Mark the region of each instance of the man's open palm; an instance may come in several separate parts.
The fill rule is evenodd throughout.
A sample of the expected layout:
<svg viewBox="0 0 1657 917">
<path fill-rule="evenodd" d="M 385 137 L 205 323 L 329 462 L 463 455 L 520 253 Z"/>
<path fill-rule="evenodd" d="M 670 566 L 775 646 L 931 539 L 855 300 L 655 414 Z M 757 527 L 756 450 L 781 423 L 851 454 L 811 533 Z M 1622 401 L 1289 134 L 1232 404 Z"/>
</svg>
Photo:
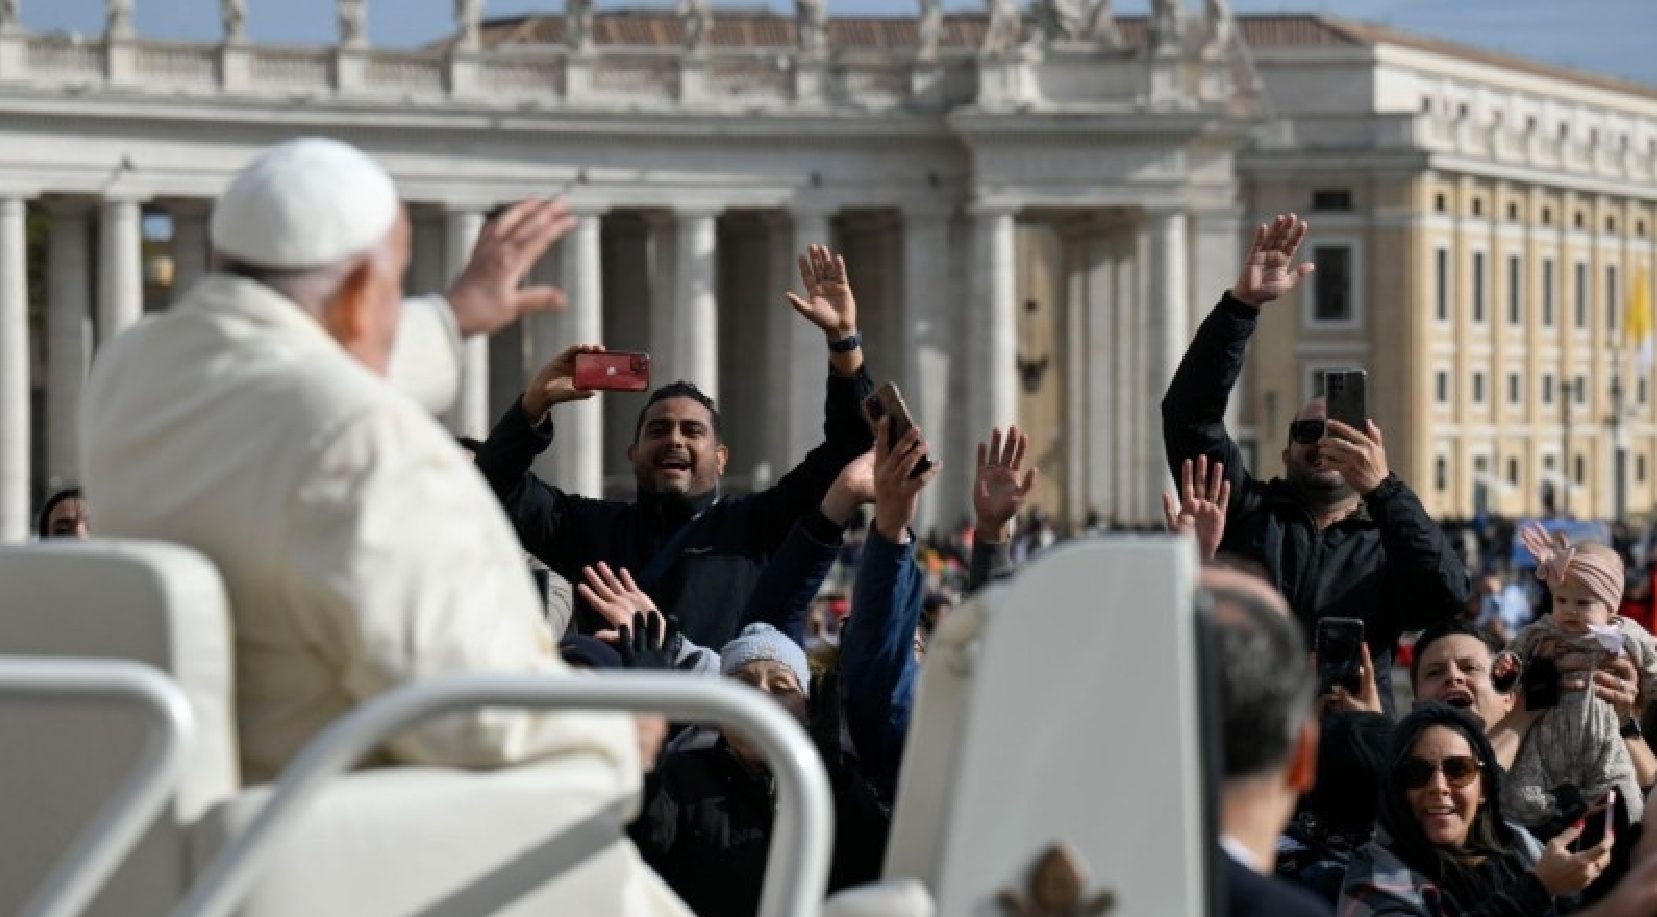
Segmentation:
<svg viewBox="0 0 1657 917">
<path fill-rule="evenodd" d="M 1312 263 L 1294 264 L 1294 258 L 1307 232 L 1308 224 L 1296 215 L 1277 215 L 1272 223 L 1258 225 L 1250 248 L 1244 257 L 1238 281 L 1231 290 L 1231 295 L 1238 300 L 1257 307 L 1294 289 L 1302 279 L 1314 271 Z"/>
<path fill-rule="evenodd" d="M 979 530 L 986 533 L 1004 533 L 1006 525 L 1022 511 L 1035 482 L 1036 471 L 1033 465 L 1024 469 L 1030 438 L 1015 426 L 1009 429 L 1004 440 L 1000 428 L 994 429 L 989 444 L 980 443 L 977 448 L 976 478 L 973 487 L 973 504 Z"/>
<path fill-rule="evenodd" d="M 803 298 L 791 292 L 785 294 L 795 311 L 822 329 L 831 340 L 840 340 L 857 330 L 856 306 L 843 257 L 831 251 L 827 246 L 814 245 L 798 258 L 799 273 L 807 296 Z"/>
</svg>

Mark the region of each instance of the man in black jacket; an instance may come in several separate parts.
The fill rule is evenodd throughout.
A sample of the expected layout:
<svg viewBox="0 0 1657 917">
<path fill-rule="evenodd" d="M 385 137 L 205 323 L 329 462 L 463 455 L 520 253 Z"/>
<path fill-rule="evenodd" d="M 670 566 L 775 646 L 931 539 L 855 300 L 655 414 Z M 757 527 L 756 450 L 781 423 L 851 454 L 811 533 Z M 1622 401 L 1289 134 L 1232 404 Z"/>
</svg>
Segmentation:
<svg viewBox="0 0 1657 917">
<path fill-rule="evenodd" d="M 1320 617 L 1343 617 L 1363 619 L 1382 699 L 1391 711 L 1391 653 L 1400 633 L 1455 617 L 1465 607 L 1471 588 L 1467 570 L 1411 489 L 1389 471 L 1380 429 L 1371 421 L 1363 432 L 1329 420 L 1321 398 L 1304 407 L 1292 425 L 1283 455 L 1287 477 L 1262 482 L 1253 477 L 1224 425 L 1225 409 L 1262 306 L 1293 289 L 1313 268 L 1293 261 L 1308 225 L 1294 216 L 1279 216 L 1272 224 L 1259 227 L 1236 284 L 1200 326 L 1161 403 L 1166 456 L 1177 479 L 1182 462 L 1201 456 L 1222 464 L 1232 487 L 1221 550 L 1261 563 L 1311 636 Z"/>
<path fill-rule="evenodd" d="M 788 296 L 794 310 L 825 332 L 830 369 L 825 410 L 825 441 L 769 490 L 744 497 L 720 498 L 719 483 L 727 458 L 715 403 L 689 383 L 674 383 L 655 392 L 640 417 L 628 454 L 638 483 L 636 501 L 610 501 L 567 494 L 542 482 L 528 470 L 533 458 L 552 444 L 551 407 L 596 394 L 574 388 L 573 365 L 575 354 L 602 350 L 591 346 L 571 347 L 542 369 L 520 400 L 505 412 L 477 454 L 476 463 L 498 496 L 526 549 L 571 582 L 582 583 L 584 567 L 602 563 L 632 571 L 663 612 L 678 617 L 685 637 L 702 646 L 719 647 L 736 635 L 748 596 L 766 561 L 800 517 L 817 506 L 844 466 L 872 447 L 873 438 L 860 407 L 873 388 L 864 368 L 855 302 L 841 258 L 816 245 L 799 262 L 808 297 Z M 574 629 L 591 634 L 606 626 L 583 595 L 574 614 Z"/>
</svg>

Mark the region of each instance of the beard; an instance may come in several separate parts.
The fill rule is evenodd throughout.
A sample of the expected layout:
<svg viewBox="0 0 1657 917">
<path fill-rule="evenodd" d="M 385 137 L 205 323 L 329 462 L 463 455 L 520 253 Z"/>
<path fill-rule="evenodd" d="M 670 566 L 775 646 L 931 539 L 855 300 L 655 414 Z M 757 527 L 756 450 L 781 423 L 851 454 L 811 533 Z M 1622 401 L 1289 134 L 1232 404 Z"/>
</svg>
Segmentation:
<svg viewBox="0 0 1657 917">
<path fill-rule="evenodd" d="M 1349 486 L 1343 478 L 1331 471 L 1321 471 L 1308 467 L 1288 469 L 1287 482 L 1303 504 L 1314 510 L 1327 510 L 1349 500 L 1357 495 L 1355 490 Z"/>
</svg>

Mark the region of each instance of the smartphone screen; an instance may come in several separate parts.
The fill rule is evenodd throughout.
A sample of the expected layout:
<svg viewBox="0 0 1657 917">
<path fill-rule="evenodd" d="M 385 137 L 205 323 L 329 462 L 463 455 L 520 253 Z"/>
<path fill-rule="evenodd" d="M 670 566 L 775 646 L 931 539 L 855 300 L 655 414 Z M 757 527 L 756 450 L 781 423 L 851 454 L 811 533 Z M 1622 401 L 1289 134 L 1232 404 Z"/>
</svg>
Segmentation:
<svg viewBox="0 0 1657 917">
<path fill-rule="evenodd" d="M 1361 369 L 1327 372 L 1324 377 L 1328 418 L 1344 423 L 1358 431 L 1365 432 L 1368 420 L 1367 399 L 1367 373 Z"/>
<path fill-rule="evenodd" d="M 1553 660 L 1543 656 L 1536 656 L 1526 665 L 1522 679 L 1525 705 L 1527 710 L 1533 711 L 1552 708 L 1558 705 L 1560 700 L 1560 674 Z"/>
<path fill-rule="evenodd" d="M 1587 850 L 1600 844 L 1606 837 L 1614 835 L 1617 795 L 1615 790 L 1609 790 L 1602 801 L 1588 817 L 1583 830 L 1574 845 L 1577 851 Z"/>
<path fill-rule="evenodd" d="M 1318 621 L 1315 643 L 1318 664 L 1319 692 L 1326 693 L 1337 685 L 1356 695 L 1359 691 L 1360 648 L 1364 640 L 1364 626 L 1362 620 L 1349 618 L 1326 618 Z"/>
</svg>

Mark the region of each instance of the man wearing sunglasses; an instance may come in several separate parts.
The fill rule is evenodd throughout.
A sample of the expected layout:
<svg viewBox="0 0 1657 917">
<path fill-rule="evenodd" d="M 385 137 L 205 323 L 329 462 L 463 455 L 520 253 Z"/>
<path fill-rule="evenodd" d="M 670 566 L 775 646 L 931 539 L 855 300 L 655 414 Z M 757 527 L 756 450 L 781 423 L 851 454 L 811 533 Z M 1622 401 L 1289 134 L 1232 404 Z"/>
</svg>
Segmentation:
<svg viewBox="0 0 1657 917">
<path fill-rule="evenodd" d="M 1402 630 L 1423 628 L 1461 613 L 1472 590 L 1466 568 L 1410 488 L 1390 472 L 1381 431 L 1371 420 L 1362 431 L 1329 419 L 1322 399 L 1311 400 L 1294 418 L 1282 456 L 1286 476 L 1265 481 L 1254 478 L 1224 424 L 1224 414 L 1263 306 L 1294 290 L 1313 265 L 1294 261 L 1308 225 L 1291 214 L 1258 227 L 1237 281 L 1198 329 L 1161 403 L 1166 457 L 1176 477 L 1183 462 L 1203 456 L 1222 465 L 1231 489 L 1221 550 L 1262 564 L 1310 636 L 1323 616 L 1362 619 L 1384 706 L 1391 712 L 1391 652 Z"/>
</svg>

